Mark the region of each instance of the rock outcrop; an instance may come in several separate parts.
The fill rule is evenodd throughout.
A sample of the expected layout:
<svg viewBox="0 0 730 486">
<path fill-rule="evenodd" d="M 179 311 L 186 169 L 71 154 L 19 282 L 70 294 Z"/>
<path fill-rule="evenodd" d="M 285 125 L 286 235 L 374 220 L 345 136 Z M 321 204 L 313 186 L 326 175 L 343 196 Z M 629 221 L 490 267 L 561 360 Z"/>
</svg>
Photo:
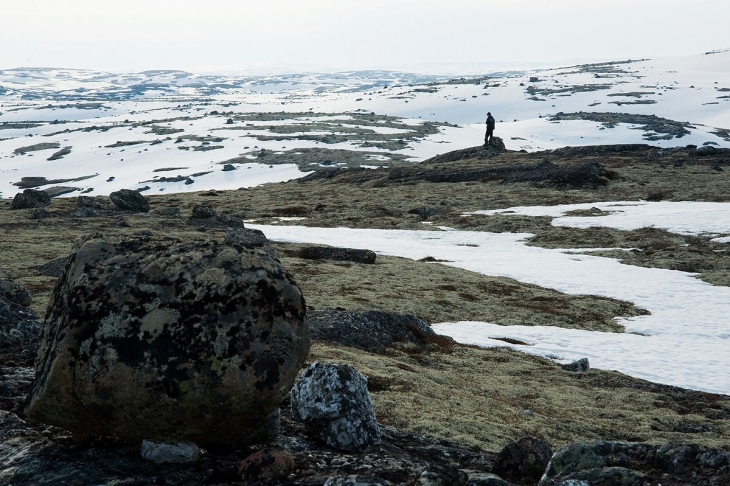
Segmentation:
<svg viewBox="0 0 730 486">
<path fill-rule="evenodd" d="M 375 410 L 367 386 L 367 379 L 351 366 L 341 364 L 316 362 L 309 366 L 291 391 L 291 402 L 292 416 L 304 423 L 311 434 L 332 448 L 345 451 L 364 451 L 381 443 L 381 433 L 375 417 Z"/>
<path fill-rule="evenodd" d="M 414 316 L 397 314 L 381 311 L 355 311 L 324 310 L 310 312 L 309 319 L 312 339 L 333 342 L 376 353 L 383 353 L 388 345 L 416 349 L 424 349 L 430 345 L 441 346 L 454 345 L 454 340 L 449 337 L 436 334 L 426 322 Z"/>
<path fill-rule="evenodd" d="M 207 446 L 246 442 L 270 435 L 278 420 L 278 407 L 290 389 L 308 353 L 310 342 L 304 301 L 301 292 L 277 259 L 265 251 L 204 241 L 182 244 L 171 238 L 140 237 L 112 240 L 96 235 L 78 244 L 59 280 L 50 304 L 27 415 L 32 419 L 57 426 L 83 436 L 114 436 L 125 441 L 151 440 L 165 442 L 188 441 Z"/>
<path fill-rule="evenodd" d="M 40 190 L 30 189 L 26 189 L 21 193 L 16 194 L 11 204 L 10 210 L 27 209 L 32 209 L 50 205 L 51 203 L 51 199 L 48 193 Z"/>
<path fill-rule="evenodd" d="M 361 249 L 343 248 L 319 246 L 308 246 L 301 249 L 298 253 L 299 258 L 318 260 L 351 261 L 353 262 L 367 264 L 374 264 L 376 260 L 376 255 L 372 250 Z"/>
</svg>

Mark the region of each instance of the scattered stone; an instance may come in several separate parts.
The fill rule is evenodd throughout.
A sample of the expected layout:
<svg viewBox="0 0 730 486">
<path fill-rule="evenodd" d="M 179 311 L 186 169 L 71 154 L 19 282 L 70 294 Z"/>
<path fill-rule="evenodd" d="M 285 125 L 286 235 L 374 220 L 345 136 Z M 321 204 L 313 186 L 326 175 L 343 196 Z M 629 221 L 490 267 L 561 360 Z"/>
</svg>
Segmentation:
<svg viewBox="0 0 730 486">
<path fill-rule="evenodd" d="M 73 216 L 78 218 L 97 217 L 100 215 L 93 207 L 85 206 L 81 206 L 74 211 Z"/>
<path fill-rule="evenodd" d="M 146 229 L 148 230 L 142 230 L 134 232 L 134 236 L 143 237 L 150 237 L 154 236 L 154 233 L 150 230 Z"/>
<path fill-rule="evenodd" d="M 562 365 L 562 368 L 567 371 L 581 373 L 589 370 L 589 362 L 588 358 L 583 358 L 568 364 Z"/>
<path fill-rule="evenodd" d="M 50 218 L 54 216 L 55 215 L 51 212 L 50 212 L 43 208 L 34 208 L 33 211 L 31 215 L 31 219 L 34 219 L 38 220 Z"/>
<path fill-rule="evenodd" d="M 468 475 L 462 471 L 455 468 L 447 468 L 449 469 L 443 472 L 427 471 L 422 472 L 415 484 L 418 486 L 434 486 L 457 485 L 465 485 L 468 479 Z"/>
<path fill-rule="evenodd" d="M 394 484 L 389 481 L 372 476 L 356 475 L 344 476 L 338 475 L 330 478 L 324 483 L 324 486 L 391 486 Z"/>
<path fill-rule="evenodd" d="M 69 260 L 68 257 L 62 257 L 48 262 L 45 264 L 38 267 L 38 274 L 42 276 L 54 277 L 57 278 L 61 276 Z"/>
<path fill-rule="evenodd" d="M 700 156 L 704 156 L 713 155 L 717 153 L 718 152 L 717 148 L 711 145 L 704 145 L 696 149 L 696 154 Z"/>
<path fill-rule="evenodd" d="M 339 364 L 315 362 L 306 369 L 291 391 L 291 407 L 293 417 L 305 424 L 309 433 L 329 446 L 339 450 L 356 452 L 370 449 L 379 445 L 381 441 L 381 433 L 375 417 L 375 410 L 367 386 L 367 379 L 351 366 Z"/>
<path fill-rule="evenodd" d="M 551 447 L 546 441 L 533 437 L 525 437 L 506 445 L 498 455 L 493 468 L 493 472 L 501 477 L 519 484 L 535 484 L 539 481 L 547 467 L 553 454 Z"/>
<path fill-rule="evenodd" d="M 309 316 L 310 331 L 313 340 L 329 341 L 380 354 L 384 353 L 387 346 L 408 347 L 412 349 L 422 349 L 431 345 L 446 346 L 453 345 L 454 341 L 449 337 L 436 334 L 426 322 L 414 316 L 397 314 L 381 311 L 355 311 L 324 310 L 311 312 Z"/>
<path fill-rule="evenodd" d="M 97 196 L 97 197 L 88 196 L 80 195 L 77 199 L 77 207 L 86 207 L 96 209 L 108 209 L 108 203 L 102 198 Z"/>
<path fill-rule="evenodd" d="M 130 225 L 128 221 L 125 217 L 121 216 L 118 216 L 115 220 L 115 226 L 123 228 L 130 227 Z"/>
<path fill-rule="evenodd" d="M 32 209 L 50 205 L 51 203 L 51 198 L 47 192 L 33 189 L 26 189 L 21 193 L 17 193 L 12 201 L 10 209 L 12 210 L 25 209 Z"/>
<path fill-rule="evenodd" d="M 0 298 L 4 299 L 24 307 L 29 307 L 32 302 L 32 298 L 28 290 L 20 284 L 12 280 L 0 280 Z"/>
<path fill-rule="evenodd" d="M 262 230 L 241 228 L 230 228 L 226 233 L 225 238 L 225 242 L 230 245 L 241 245 L 244 247 L 259 247 L 267 245 L 269 242 Z"/>
<path fill-rule="evenodd" d="M 294 469 L 294 458 L 290 452 L 283 450 L 274 450 L 267 448 L 250 455 L 242 461 L 238 471 L 242 479 L 248 481 L 256 481 L 278 479 L 286 478 Z"/>
<path fill-rule="evenodd" d="M 113 192 L 109 196 L 112 202 L 118 209 L 133 212 L 148 212 L 150 208 L 150 205 L 147 199 L 139 193 L 139 192 L 127 189 L 123 189 L 119 191 Z"/>
<path fill-rule="evenodd" d="M 47 329 L 37 363 L 35 380 L 26 416 L 87 437 L 112 436 L 128 441 L 191 441 L 204 446 L 246 443 L 273 435 L 279 416 L 278 406 L 286 396 L 309 351 L 310 341 L 304 300 L 298 287 L 277 259 L 263 250 L 231 247 L 210 240 L 183 244 L 172 238 L 158 237 L 106 239 L 96 234 L 78 244 L 54 291 L 46 322 Z"/>
<path fill-rule="evenodd" d="M 559 483 L 564 485 L 568 480 L 573 482 L 567 484 L 576 484 L 581 485 L 586 484 L 590 486 L 610 486 L 614 485 L 627 486 L 643 486 L 646 484 L 647 476 L 640 472 L 630 469 L 622 467 L 606 467 L 579 471 L 565 477 L 566 481 Z"/>
<path fill-rule="evenodd" d="M 236 167 L 231 164 L 225 164 L 222 169 L 222 171 L 232 171 L 236 170 Z"/>
<path fill-rule="evenodd" d="M 376 254 L 370 250 L 316 246 L 309 246 L 301 249 L 298 254 L 299 258 L 319 260 L 351 261 L 353 262 L 367 264 L 374 264 L 376 260 Z"/>
<path fill-rule="evenodd" d="M 512 485 L 498 476 L 494 474 L 488 473 L 474 473 L 468 472 L 468 479 L 465 486 L 512 486 Z"/>
<path fill-rule="evenodd" d="M 194 443 L 186 442 L 168 443 L 143 440 L 141 448 L 141 456 L 145 459 L 158 464 L 173 463 L 189 463 L 196 462 L 200 459 L 201 451 Z"/>
<path fill-rule="evenodd" d="M 427 207 L 418 207 L 408 211 L 409 214 L 415 214 L 420 216 L 423 218 L 427 218 L 431 216 L 435 216 L 439 214 L 439 211 L 433 208 Z"/>
<path fill-rule="evenodd" d="M 179 217 L 181 213 L 179 208 L 175 207 L 171 208 L 160 208 L 153 211 L 153 213 L 154 213 L 161 216 L 170 217 Z"/>
<path fill-rule="evenodd" d="M 222 225 L 232 228 L 244 228 L 244 223 L 242 218 L 240 217 L 231 216 L 226 213 L 221 213 L 216 216 L 217 222 Z"/>
<path fill-rule="evenodd" d="M 217 213 L 211 206 L 195 205 L 192 211 L 191 218 L 196 219 L 204 219 L 215 218 Z"/>
</svg>

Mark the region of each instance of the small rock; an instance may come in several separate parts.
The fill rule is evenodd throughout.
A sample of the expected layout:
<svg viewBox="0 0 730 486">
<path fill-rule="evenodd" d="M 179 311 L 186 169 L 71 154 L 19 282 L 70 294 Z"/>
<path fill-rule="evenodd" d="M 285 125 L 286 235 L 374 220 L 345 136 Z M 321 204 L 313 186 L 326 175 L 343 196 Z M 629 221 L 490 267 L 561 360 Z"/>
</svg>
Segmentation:
<svg viewBox="0 0 730 486">
<path fill-rule="evenodd" d="M 53 217 L 53 213 L 50 212 L 43 208 L 35 208 L 32 213 L 31 215 L 31 219 L 38 219 L 36 220 L 51 218 L 49 217 Z"/>
<path fill-rule="evenodd" d="M 86 206 L 81 206 L 76 209 L 73 214 L 74 217 L 81 218 L 98 217 L 99 213 L 92 207 Z"/>
<path fill-rule="evenodd" d="M 149 212 L 150 206 L 146 198 L 139 193 L 139 192 L 127 189 L 123 189 L 119 191 L 112 192 L 109 197 L 114 205 L 119 209 L 134 212 Z"/>
<path fill-rule="evenodd" d="M 187 442 L 166 443 L 143 440 L 141 448 L 141 454 L 144 459 L 160 464 L 167 463 L 191 463 L 199 460 L 201 453 L 200 449 L 193 443 Z"/>
<path fill-rule="evenodd" d="M 389 481 L 371 476 L 358 475 L 342 476 L 338 475 L 329 478 L 324 484 L 324 486 L 391 486 L 394 484 Z"/>
<path fill-rule="evenodd" d="M 10 210 L 40 208 L 38 207 L 47 206 L 51 204 L 51 199 L 47 192 L 33 189 L 26 189 L 21 193 L 16 194 L 11 204 Z"/>
<path fill-rule="evenodd" d="M 120 216 L 115 219 L 115 226 L 118 227 L 124 227 L 122 228 L 130 227 L 130 225 L 126 218 L 122 217 L 124 216 Z"/>
<path fill-rule="evenodd" d="M 105 200 L 99 197 L 84 196 L 82 195 L 77 197 L 77 207 L 87 207 L 97 209 L 107 209 L 107 204 Z"/>
<path fill-rule="evenodd" d="M 455 467 L 446 466 L 443 470 L 438 472 L 432 471 L 426 471 L 422 472 L 416 483 L 417 486 L 448 486 L 452 485 L 457 486 L 466 484 L 468 480 L 468 475 L 464 472 Z"/>
<path fill-rule="evenodd" d="M 226 233 L 225 238 L 225 242 L 230 245 L 240 245 L 244 247 L 259 247 L 267 245 L 269 242 L 265 235 L 261 230 L 240 228 L 231 228 Z"/>
<path fill-rule="evenodd" d="M 512 486 L 508 482 L 499 477 L 498 475 L 489 473 L 469 473 L 468 480 L 466 483 L 466 486 Z"/>
<path fill-rule="evenodd" d="M 589 368 L 589 362 L 588 358 L 583 358 L 568 364 L 562 365 L 562 368 L 567 371 L 581 373 L 587 371 Z"/>
<path fill-rule="evenodd" d="M 243 460 L 239 468 L 239 473 L 243 480 L 251 481 L 277 479 L 287 477 L 294 469 L 294 457 L 288 452 L 284 450 L 272 450 L 267 448 L 252 454 Z"/>
<path fill-rule="evenodd" d="M 232 171 L 236 170 L 236 167 L 231 164 L 225 164 L 222 169 L 222 171 Z"/>
<path fill-rule="evenodd" d="M 0 297 L 25 307 L 29 307 L 32 302 L 32 298 L 29 292 L 20 284 L 12 280 L 0 280 Z"/>
<path fill-rule="evenodd" d="M 346 451 L 362 451 L 381 444 L 381 433 L 375 417 L 375 412 L 371 397 L 367 389 L 367 379 L 354 368 L 348 365 L 315 362 L 306 369 L 291 391 L 291 406 L 293 418 L 306 424 L 309 433 L 335 449 Z"/>
<path fill-rule="evenodd" d="M 196 219 L 207 219 L 216 217 L 216 212 L 211 206 L 195 205 L 192 211 L 191 218 Z"/>
<path fill-rule="evenodd" d="M 222 225 L 227 226 L 231 228 L 243 228 L 244 224 L 243 219 L 240 217 L 231 216 L 225 213 L 221 213 L 216 216 L 216 220 Z"/>
<path fill-rule="evenodd" d="M 647 478 L 644 474 L 631 469 L 620 467 L 606 467 L 575 472 L 565 479 L 576 481 L 580 484 L 587 484 L 593 486 L 609 486 L 613 485 L 626 486 L 644 486 Z"/>
<path fill-rule="evenodd" d="M 154 233 L 150 230 L 141 230 L 139 231 L 134 232 L 135 237 L 136 236 L 145 237 L 150 237 L 154 236 Z"/>
</svg>

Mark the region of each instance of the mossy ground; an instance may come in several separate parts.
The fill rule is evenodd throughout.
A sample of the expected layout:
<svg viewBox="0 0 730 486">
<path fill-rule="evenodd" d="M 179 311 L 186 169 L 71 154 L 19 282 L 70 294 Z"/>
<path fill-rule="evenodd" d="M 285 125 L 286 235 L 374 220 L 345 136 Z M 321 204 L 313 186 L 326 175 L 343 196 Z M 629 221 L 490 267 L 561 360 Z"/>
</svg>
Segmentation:
<svg viewBox="0 0 730 486">
<path fill-rule="evenodd" d="M 549 218 L 513 216 L 463 216 L 464 212 L 522 205 L 579 203 L 646 199 L 651 191 L 660 191 L 667 200 L 729 201 L 730 170 L 723 159 L 699 159 L 680 151 L 652 161 L 642 156 L 607 155 L 591 157 L 615 173 L 615 177 L 599 188 L 569 190 L 532 183 L 505 184 L 498 181 L 455 183 L 393 182 L 385 169 L 363 175 L 355 170 L 330 179 L 266 185 L 245 190 L 151 196 L 152 213 L 124 216 L 130 227 L 118 227 L 116 217 L 74 218 L 75 198 L 55 199 L 48 209 L 58 217 L 32 221 L 30 210 L 9 211 L 10 200 L 0 201 L 0 277 L 18 280 L 33 293 L 33 309 L 43 316 L 57 279 L 39 275 L 38 266 L 69 254 L 76 240 L 91 233 L 130 234 L 146 229 L 188 241 L 223 237 L 224 228 L 200 228 L 186 223 L 194 205 L 201 204 L 256 222 L 336 227 L 427 229 L 442 225 L 464 230 L 528 232 L 536 235 L 529 243 L 549 247 L 610 247 L 637 248 L 643 251 L 621 252 L 621 259 L 630 264 L 701 271 L 701 277 L 717 285 L 728 285 L 728 252 L 708 238 L 682 236 L 655 229 L 621 231 L 599 228 L 584 230 L 552 227 Z M 594 439 L 638 440 L 658 443 L 691 442 L 728 449 L 730 442 L 730 397 L 656 385 L 611 371 L 591 370 L 583 374 L 569 373 L 550 361 L 505 349 L 480 349 L 456 346 L 416 353 L 393 348 L 384 356 L 324 343 L 316 343 L 309 359 L 348 362 L 368 376 L 380 422 L 410 431 L 458 440 L 497 451 L 509 441 L 528 434 L 542 437 L 556 447 L 570 441 Z M 400 258 L 379 257 L 375 265 L 300 259 L 295 245 L 275 244 L 277 252 L 302 289 L 311 308 L 375 309 L 412 313 L 428 321 L 481 320 L 505 324 L 545 325 L 622 332 L 612 318 L 642 312 L 629 303 L 588 296 L 573 296 L 503 278 L 485 276 L 431 262 L 417 262 Z M 547 155 L 508 152 L 492 159 L 451 162 L 447 166 L 467 168 L 532 163 Z M 547 154 L 552 163 L 569 164 L 576 159 Z M 290 223 L 279 218 L 296 215 L 305 219 Z M 434 211 L 413 211 L 425 207 Z"/>
</svg>

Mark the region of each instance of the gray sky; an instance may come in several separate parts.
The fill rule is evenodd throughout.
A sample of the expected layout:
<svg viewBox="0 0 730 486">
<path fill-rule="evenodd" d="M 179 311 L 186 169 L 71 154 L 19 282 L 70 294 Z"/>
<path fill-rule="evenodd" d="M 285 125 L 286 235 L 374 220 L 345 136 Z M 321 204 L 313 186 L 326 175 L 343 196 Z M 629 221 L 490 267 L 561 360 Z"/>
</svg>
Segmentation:
<svg viewBox="0 0 730 486">
<path fill-rule="evenodd" d="M 436 63 L 548 63 L 575 60 L 605 60 L 694 54 L 717 49 L 730 48 L 730 0 L 423 0 L 130 0 L 105 2 L 97 0 L 0 0 L 0 69 L 24 66 L 64 67 L 115 70 L 182 69 L 195 71 L 221 69 L 244 71 L 254 66 L 260 70 L 404 68 Z"/>
</svg>

